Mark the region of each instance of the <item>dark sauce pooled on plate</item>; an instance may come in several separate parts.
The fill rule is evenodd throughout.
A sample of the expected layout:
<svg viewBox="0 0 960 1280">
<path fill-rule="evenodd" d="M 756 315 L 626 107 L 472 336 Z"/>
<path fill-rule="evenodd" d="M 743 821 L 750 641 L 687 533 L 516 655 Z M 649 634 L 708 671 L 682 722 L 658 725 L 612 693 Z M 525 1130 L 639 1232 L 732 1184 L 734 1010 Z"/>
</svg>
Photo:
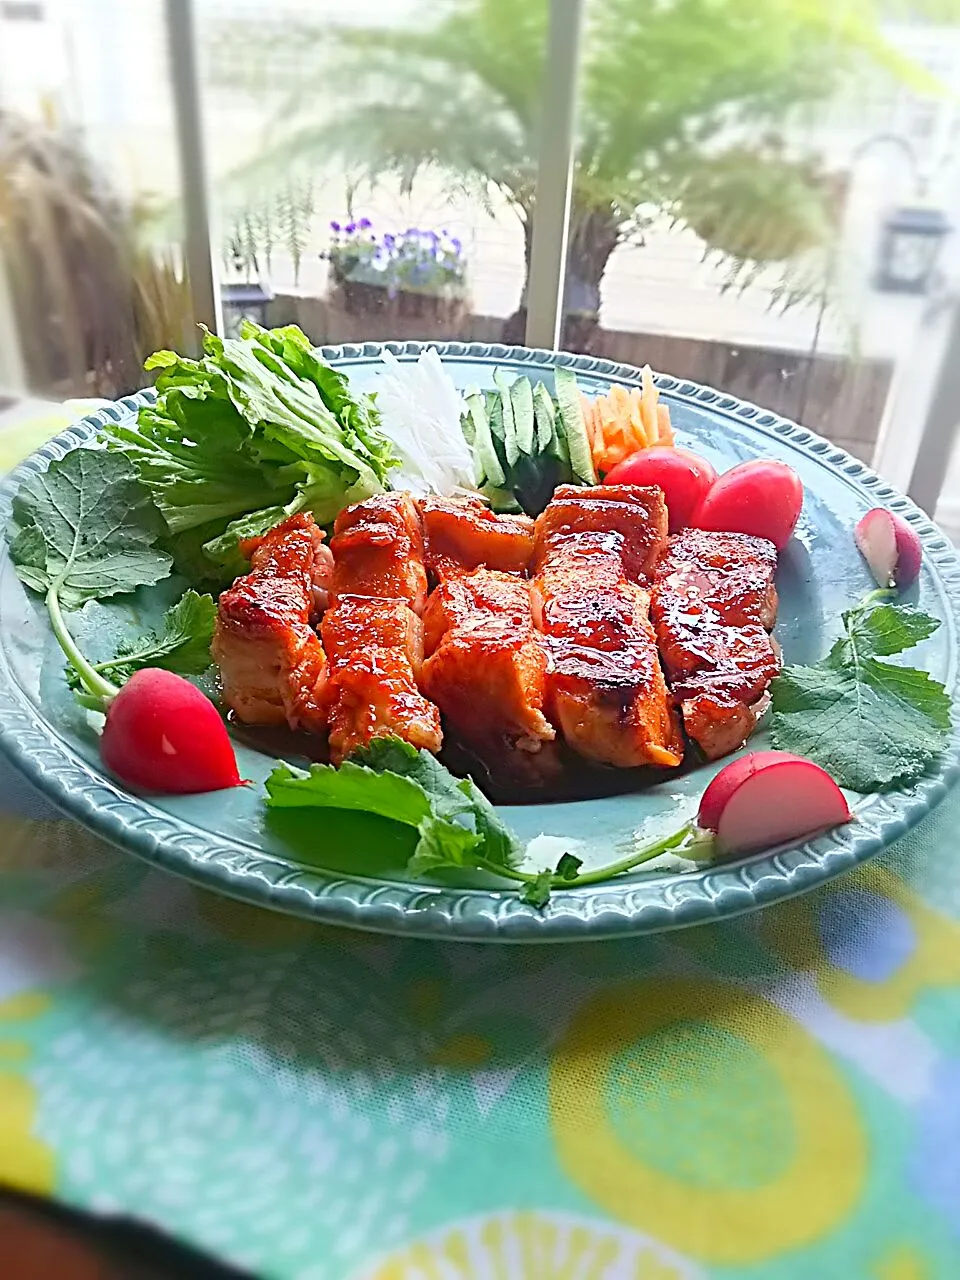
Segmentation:
<svg viewBox="0 0 960 1280">
<path fill-rule="evenodd" d="M 518 805 L 582 801 L 643 791 L 663 781 L 666 771 L 653 768 L 622 769 L 594 764 L 566 749 L 561 752 L 562 767 L 546 778 L 520 777 L 506 765 L 498 770 L 449 738 L 437 758 L 458 777 L 470 776 L 492 802 L 504 805 Z M 300 762 L 330 763 L 327 741 L 324 737 L 297 732 L 281 727 L 254 727 L 242 724 L 231 713 L 228 717 L 232 736 L 243 745 L 262 754 L 295 763 Z M 671 778 L 696 765 L 689 757 L 680 768 L 669 770 Z"/>
</svg>

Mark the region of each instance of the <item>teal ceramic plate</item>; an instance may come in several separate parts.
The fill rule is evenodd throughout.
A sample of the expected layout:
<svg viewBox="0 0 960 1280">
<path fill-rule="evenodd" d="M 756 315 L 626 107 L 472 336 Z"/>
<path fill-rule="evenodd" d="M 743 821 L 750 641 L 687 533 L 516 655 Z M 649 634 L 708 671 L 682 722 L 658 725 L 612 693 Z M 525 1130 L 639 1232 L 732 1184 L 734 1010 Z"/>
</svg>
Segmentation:
<svg viewBox="0 0 960 1280">
<path fill-rule="evenodd" d="M 375 930 L 468 940 L 537 941 L 600 938 L 657 931 L 726 917 L 801 893 L 868 858 L 902 834 L 942 798 L 960 767 L 960 733 L 955 730 L 945 756 L 910 789 L 855 799 L 855 821 L 818 838 L 732 863 L 680 874 L 648 871 L 600 886 L 557 892 L 543 911 L 526 905 L 491 881 L 425 883 L 406 878 L 396 827 L 371 817 L 364 843 L 339 838 L 336 813 L 315 812 L 286 826 L 266 817 L 258 788 L 187 797 L 138 797 L 118 787 L 100 768 L 95 737 L 64 686 L 61 658 L 41 605 L 21 588 L 5 550 L 0 565 L 0 748 L 56 805 L 107 840 L 158 865 L 237 898 L 317 920 Z M 960 616 L 960 561 L 948 542 L 920 511 L 857 461 L 804 428 L 708 388 L 662 376 L 656 380 L 670 408 L 678 440 L 710 458 L 720 471 L 748 458 L 779 457 L 800 472 L 806 499 L 796 535 L 781 559 L 777 581 L 781 601 L 776 633 L 789 663 L 822 657 L 838 629 L 840 613 L 872 586 L 852 539 L 853 524 L 870 507 L 883 504 L 901 513 L 920 533 L 926 554 L 917 593 L 922 607 L 943 620 L 939 631 L 910 657 L 958 695 L 957 621 Z M 695 810 L 700 795 L 719 765 L 710 765 L 636 793 L 582 801 L 505 807 L 504 816 L 546 866 L 562 848 L 575 851 L 589 869 L 625 852 L 636 840 L 671 830 Z M 503 346 L 435 343 L 458 386 L 491 385 L 495 366 L 546 378 L 553 364 L 571 365 L 586 392 L 606 392 L 611 380 L 636 384 L 639 371 L 607 361 Z M 12 494 L 24 477 L 88 438 L 106 418 L 123 419 L 153 397 L 145 391 L 75 425 L 29 459 L 6 482 L 0 494 L 0 520 L 6 526 Z M 92 606 L 87 644 L 105 643 L 110 633 L 149 623 L 171 601 L 171 583 L 109 606 Z M 381 361 L 379 343 L 323 349 L 360 387 L 372 384 Z M 239 744 L 240 774 L 261 784 L 275 762 L 269 753 Z M 421 344 L 388 344 L 400 359 L 416 359 Z M 750 746 L 764 746 L 765 734 L 757 733 Z"/>
</svg>

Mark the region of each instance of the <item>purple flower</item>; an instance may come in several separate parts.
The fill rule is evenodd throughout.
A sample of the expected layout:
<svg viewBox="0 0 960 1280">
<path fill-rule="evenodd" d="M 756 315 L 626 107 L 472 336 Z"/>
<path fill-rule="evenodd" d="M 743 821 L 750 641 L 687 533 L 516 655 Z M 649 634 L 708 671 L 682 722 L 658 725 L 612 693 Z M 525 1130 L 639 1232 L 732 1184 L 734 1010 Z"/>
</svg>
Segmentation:
<svg viewBox="0 0 960 1280">
<path fill-rule="evenodd" d="M 344 230 L 346 234 L 353 234 L 356 230 L 356 222 L 350 222 L 345 226 Z"/>
<path fill-rule="evenodd" d="M 371 220 L 366 217 L 362 217 L 359 221 L 358 225 L 361 230 L 365 230 L 369 229 L 372 225 Z"/>
<path fill-rule="evenodd" d="M 332 220 L 329 225 L 331 229 L 335 232 L 341 232 L 341 225 L 338 221 Z"/>
<path fill-rule="evenodd" d="M 454 237 L 451 241 L 455 253 L 459 255 L 460 251 L 461 253 L 462 244 L 459 238 Z"/>
</svg>

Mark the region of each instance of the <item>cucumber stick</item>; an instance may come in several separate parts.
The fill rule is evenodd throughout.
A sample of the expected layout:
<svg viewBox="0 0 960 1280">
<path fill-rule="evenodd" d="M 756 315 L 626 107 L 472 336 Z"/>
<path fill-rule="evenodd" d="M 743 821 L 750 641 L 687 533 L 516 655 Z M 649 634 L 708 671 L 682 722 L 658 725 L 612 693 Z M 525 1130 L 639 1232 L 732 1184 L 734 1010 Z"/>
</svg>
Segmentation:
<svg viewBox="0 0 960 1280">
<path fill-rule="evenodd" d="M 542 381 L 534 389 L 533 398 L 536 438 L 536 450 L 538 454 L 546 453 L 555 439 L 555 414 L 553 401 Z"/>
<path fill-rule="evenodd" d="M 498 393 L 493 393 L 489 402 L 488 418 L 492 440 L 501 470 L 506 474 L 507 467 L 504 440 L 504 424 L 502 396 Z"/>
<path fill-rule="evenodd" d="M 473 412 L 471 408 L 471 403 L 476 397 L 473 395 L 466 395 L 463 400 L 467 407 L 467 411 L 461 416 L 461 429 L 464 437 L 471 450 L 474 450 L 476 438 L 476 429 L 473 418 Z M 482 398 L 481 400 L 481 412 L 482 410 Z"/>
<path fill-rule="evenodd" d="M 510 385 L 503 371 L 498 369 L 494 371 L 493 380 L 501 394 L 501 399 L 503 418 L 503 436 L 504 454 L 507 467 L 512 467 L 517 461 L 521 452 L 518 443 L 510 390 Z"/>
<path fill-rule="evenodd" d="M 520 377 L 514 381 L 510 389 L 511 405 L 514 419 L 518 449 L 521 455 L 529 456 L 535 453 L 535 430 L 533 396 L 530 382 L 527 377 Z"/>
<path fill-rule="evenodd" d="M 556 398 L 559 410 L 559 416 L 569 455 L 570 466 L 574 476 L 584 484 L 595 485 L 598 480 L 593 465 L 590 444 L 582 413 L 579 393 L 574 372 L 565 366 L 559 366 L 554 370 Z"/>
<path fill-rule="evenodd" d="M 498 487 L 505 483 L 505 476 L 493 440 L 485 402 L 482 396 L 476 395 L 468 398 L 467 403 L 474 433 L 473 449 L 476 483 L 480 486 L 486 481 Z"/>
</svg>

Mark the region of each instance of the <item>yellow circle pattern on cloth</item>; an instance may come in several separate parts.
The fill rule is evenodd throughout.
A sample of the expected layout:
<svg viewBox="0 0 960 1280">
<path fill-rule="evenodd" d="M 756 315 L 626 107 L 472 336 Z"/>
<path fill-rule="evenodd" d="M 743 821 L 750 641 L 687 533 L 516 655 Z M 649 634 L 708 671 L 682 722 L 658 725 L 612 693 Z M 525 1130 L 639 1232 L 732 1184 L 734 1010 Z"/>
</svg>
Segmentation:
<svg viewBox="0 0 960 1280">
<path fill-rule="evenodd" d="M 559 1213 L 535 1211 L 497 1214 L 460 1222 L 412 1243 L 358 1276 L 356 1280 L 700 1280 L 701 1270 L 643 1235 L 602 1222 Z"/>
<path fill-rule="evenodd" d="M 50 1002 L 41 992 L 23 992 L 0 1003 L 0 1182 L 34 1193 L 45 1194 L 53 1190 L 55 1177 L 54 1154 L 33 1133 L 37 1104 L 36 1092 L 28 1080 L 8 1069 L 21 1064 L 29 1057 L 29 1046 L 9 1033 L 15 1025 L 44 1013 Z"/>
<path fill-rule="evenodd" d="M 867 1162 L 866 1141 L 853 1100 L 834 1064 L 803 1028 L 765 999 L 715 982 L 673 977 L 619 984 L 592 997 L 577 1012 L 552 1061 L 549 1086 L 551 1123 L 560 1162 L 568 1177 L 607 1213 L 700 1260 L 723 1264 L 752 1263 L 816 1239 L 847 1216 L 863 1187 Z"/>
<path fill-rule="evenodd" d="M 852 891 L 848 879 L 837 880 L 826 886 L 821 897 L 798 898 L 761 917 L 760 924 L 768 944 L 796 969 L 814 969 L 818 986 L 825 999 L 850 1018 L 867 1022 L 884 1022 L 904 1017 L 920 994 L 929 987 L 956 987 L 960 982 L 960 926 L 922 901 L 903 881 L 881 866 L 864 867 L 858 891 Z M 843 903 L 848 922 L 852 927 L 858 899 L 868 894 L 889 904 L 910 926 L 915 944 L 910 953 L 881 982 L 857 977 L 833 963 L 824 945 L 818 925 L 818 915 L 831 900 Z"/>
</svg>

